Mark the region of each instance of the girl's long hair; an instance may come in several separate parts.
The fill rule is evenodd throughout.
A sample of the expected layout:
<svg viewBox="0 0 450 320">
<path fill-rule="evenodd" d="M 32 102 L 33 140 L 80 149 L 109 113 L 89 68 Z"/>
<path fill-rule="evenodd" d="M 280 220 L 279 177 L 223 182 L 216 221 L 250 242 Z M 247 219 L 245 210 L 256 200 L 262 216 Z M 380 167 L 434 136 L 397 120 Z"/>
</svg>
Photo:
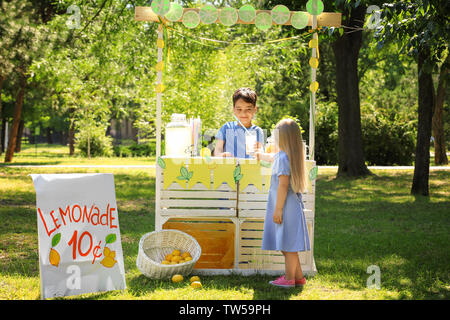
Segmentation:
<svg viewBox="0 0 450 320">
<path fill-rule="evenodd" d="M 290 174 L 290 183 L 294 192 L 299 193 L 305 192 L 307 187 L 306 174 L 306 157 L 300 128 L 294 120 L 290 119 L 283 119 L 276 124 L 275 138 L 279 148 L 286 153 L 289 159 L 291 176 Z"/>
</svg>

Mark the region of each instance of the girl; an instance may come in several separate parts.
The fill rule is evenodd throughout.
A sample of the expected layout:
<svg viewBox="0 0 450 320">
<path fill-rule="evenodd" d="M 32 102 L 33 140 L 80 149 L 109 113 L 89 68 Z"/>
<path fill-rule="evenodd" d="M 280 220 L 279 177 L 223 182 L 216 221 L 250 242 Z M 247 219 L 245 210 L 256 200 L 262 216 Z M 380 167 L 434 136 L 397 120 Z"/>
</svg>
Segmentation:
<svg viewBox="0 0 450 320">
<path fill-rule="evenodd" d="M 275 286 L 286 287 L 292 287 L 305 284 L 306 280 L 303 275 L 297 252 L 310 250 L 310 244 L 307 230 L 301 193 L 306 191 L 306 182 L 305 155 L 300 128 L 294 120 L 284 119 L 277 124 L 275 132 L 275 144 L 278 152 L 273 159 L 271 182 L 266 211 L 262 244 L 262 250 L 278 250 L 282 252 L 285 258 L 285 275 L 269 283 Z"/>
</svg>

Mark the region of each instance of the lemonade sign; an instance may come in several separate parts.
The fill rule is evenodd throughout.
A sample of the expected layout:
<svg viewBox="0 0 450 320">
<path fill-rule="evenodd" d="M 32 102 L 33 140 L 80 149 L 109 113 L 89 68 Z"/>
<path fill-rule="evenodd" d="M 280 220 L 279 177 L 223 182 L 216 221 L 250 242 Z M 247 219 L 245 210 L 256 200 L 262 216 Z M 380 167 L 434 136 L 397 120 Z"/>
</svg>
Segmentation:
<svg viewBox="0 0 450 320">
<path fill-rule="evenodd" d="M 40 275 L 41 283 L 41 298 L 47 298 L 82 294 L 84 293 L 114 290 L 126 288 L 123 258 L 114 186 L 114 178 L 112 174 L 33 174 L 32 177 L 36 193 L 36 207 L 38 227 Z"/>
</svg>

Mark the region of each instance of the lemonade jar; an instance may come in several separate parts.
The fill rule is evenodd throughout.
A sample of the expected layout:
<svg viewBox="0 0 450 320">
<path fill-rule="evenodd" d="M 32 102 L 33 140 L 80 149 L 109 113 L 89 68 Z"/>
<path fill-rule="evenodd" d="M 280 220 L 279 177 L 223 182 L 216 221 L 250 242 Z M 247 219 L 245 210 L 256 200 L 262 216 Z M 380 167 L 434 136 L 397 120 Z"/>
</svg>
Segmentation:
<svg viewBox="0 0 450 320">
<path fill-rule="evenodd" d="M 175 113 L 171 115 L 171 122 L 167 124 L 166 128 L 165 143 L 165 147 L 166 155 L 171 156 L 190 156 L 191 138 L 191 134 L 190 125 L 186 122 L 186 118 L 185 114 L 177 114 Z"/>
</svg>

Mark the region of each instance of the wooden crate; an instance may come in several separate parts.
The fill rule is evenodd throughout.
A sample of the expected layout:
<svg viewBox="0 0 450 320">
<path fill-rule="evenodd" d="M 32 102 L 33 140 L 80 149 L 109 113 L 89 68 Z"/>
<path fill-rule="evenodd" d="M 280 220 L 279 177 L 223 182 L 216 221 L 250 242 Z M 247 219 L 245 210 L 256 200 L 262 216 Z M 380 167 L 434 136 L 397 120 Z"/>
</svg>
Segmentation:
<svg viewBox="0 0 450 320">
<path fill-rule="evenodd" d="M 175 229 L 180 230 L 194 237 L 198 242 L 202 250 L 202 253 L 194 268 L 199 269 L 229 269 L 234 268 L 235 260 L 235 223 L 229 219 L 204 219 L 175 218 L 171 218 L 163 224 L 163 229 Z"/>
<path fill-rule="evenodd" d="M 231 272 L 247 274 L 260 273 L 277 273 L 284 272 L 284 257 L 280 252 L 262 251 L 261 247 L 263 224 L 265 218 L 271 170 L 266 167 L 257 172 L 253 170 L 251 178 L 258 182 L 254 185 L 247 180 L 245 188 L 238 190 L 236 185 L 214 181 L 214 169 L 203 173 L 203 178 L 207 175 L 211 178 L 201 183 L 179 181 L 175 182 L 167 181 L 164 185 L 164 172 L 157 166 L 157 193 L 155 225 L 155 230 L 166 229 L 177 229 L 185 232 L 196 238 L 202 248 L 202 255 L 195 267 L 197 272 L 202 271 L 207 274 L 226 274 Z M 312 250 L 314 237 L 314 203 L 315 181 L 311 181 L 309 192 L 303 195 L 303 200 L 305 204 L 305 213 Z M 314 274 L 316 271 L 313 256 L 313 250 L 299 254 L 304 273 Z M 312 160 L 307 167 L 312 168 L 315 164 Z M 188 159 L 183 162 L 190 170 Z M 174 180 L 172 172 L 170 179 Z"/>
</svg>

